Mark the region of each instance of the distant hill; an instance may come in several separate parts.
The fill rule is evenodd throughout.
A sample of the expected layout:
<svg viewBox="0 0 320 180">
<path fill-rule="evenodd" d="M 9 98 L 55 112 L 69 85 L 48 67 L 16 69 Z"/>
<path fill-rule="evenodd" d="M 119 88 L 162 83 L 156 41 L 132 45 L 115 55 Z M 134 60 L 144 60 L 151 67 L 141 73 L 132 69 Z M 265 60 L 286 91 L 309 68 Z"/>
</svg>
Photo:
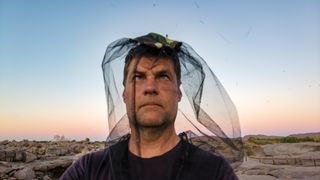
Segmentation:
<svg viewBox="0 0 320 180">
<path fill-rule="evenodd" d="M 271 136 L 259 134 L 257 135 L 248 135 L 244 136 L 243 140 L 247 140 L 251 137 L 262 139 L 271 139 L 285 137 L 294 137 L 298 138 L 313 137 L 320 137 L 320 132 L 314 132 L 310 133 L 293 134 L 286 136 Z"/>
<path fill-rule="evenodd" d="M 247 140 L 251 137 L 262 139 L 269 139 L 280 138 L 283 136 L 271 136 L 259 134 L 257 135 L 248 135 L 244 136 L 244 138 L 242 139 Z"/>
<path fill-rule="evenodd" d="M 320 132 L 311 132 L 313 133 L 308 133 L 294 134 L 287 136 L 290 137 L 305 138 L 306 137 L 320 137 Z"/>
</svg>

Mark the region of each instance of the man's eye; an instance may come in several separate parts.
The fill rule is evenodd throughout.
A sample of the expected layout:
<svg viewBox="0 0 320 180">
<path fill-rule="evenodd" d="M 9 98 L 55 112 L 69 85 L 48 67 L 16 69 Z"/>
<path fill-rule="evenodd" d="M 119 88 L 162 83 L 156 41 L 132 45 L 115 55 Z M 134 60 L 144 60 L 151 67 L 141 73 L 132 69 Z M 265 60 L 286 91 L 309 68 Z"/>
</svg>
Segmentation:
<svg viewBox="0 0 320 180">
<path fill-rule="evenodd" d="M 134 75 L 132 79 L 133 80 L 142 80 L 143 78 L 143 76 L 141 75 Z"/>
<path fill-rule="evenodd" d="M 165 79 L 169 80 L 170 79 L 168 75 L 165 73 L 161 73 L 159 76 L 160 79 Z"/>
</svg>

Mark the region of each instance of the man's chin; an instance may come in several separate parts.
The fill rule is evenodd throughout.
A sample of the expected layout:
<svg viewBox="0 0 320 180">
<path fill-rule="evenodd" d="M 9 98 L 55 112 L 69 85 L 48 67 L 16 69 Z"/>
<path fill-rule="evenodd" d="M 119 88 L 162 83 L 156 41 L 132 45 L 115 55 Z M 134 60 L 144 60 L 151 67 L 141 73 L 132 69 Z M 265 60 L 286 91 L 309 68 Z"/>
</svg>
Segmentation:
<svg viewBox="0 0 320 180">
<path fill-rule="evenodd" d="M 168 125 L 169 121 L 168 123 L 167 121 L 163 119 L 148 118 L 144 117 L 146 118 L 137 119 L 137 124 L 139 127 L 146 128 L 162 128 Z"/>
<path fill-rule="evenodd" d="M 162 112 L 157 112 L 153 111 L 155 112 L 141 113 L 137 113 L 137 124 L 139 127 L 148 128 L 160 128 L 167 127 L 170 123 L 170 121 L 168 116 L 166 116 L 166 113 Z"/>
<path fill-rule="evenodd" d="M 158 120 L 147 120 L 139 121 L 138 119 L 138 123 L 137 121 L 139 127 L 148 128 L 158 128 L 163 127 L 166 123 L 164 121 Z"/>
</svg>

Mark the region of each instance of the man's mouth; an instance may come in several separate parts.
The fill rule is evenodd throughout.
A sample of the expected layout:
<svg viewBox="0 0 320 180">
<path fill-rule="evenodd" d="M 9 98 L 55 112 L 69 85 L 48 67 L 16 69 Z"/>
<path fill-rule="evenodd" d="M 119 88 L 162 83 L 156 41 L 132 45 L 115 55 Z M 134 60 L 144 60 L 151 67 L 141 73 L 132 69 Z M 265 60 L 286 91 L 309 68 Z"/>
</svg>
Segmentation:
<svg viewBox="0 0 320 180">
<path fill-rule="evenodd" d="M 151 106 L 158 106 L 162 107 L 161 104 L 154 102 L 146 102 L 148 103 L 144 103 L 140 106 L 142 107 Z"/>
</svg>

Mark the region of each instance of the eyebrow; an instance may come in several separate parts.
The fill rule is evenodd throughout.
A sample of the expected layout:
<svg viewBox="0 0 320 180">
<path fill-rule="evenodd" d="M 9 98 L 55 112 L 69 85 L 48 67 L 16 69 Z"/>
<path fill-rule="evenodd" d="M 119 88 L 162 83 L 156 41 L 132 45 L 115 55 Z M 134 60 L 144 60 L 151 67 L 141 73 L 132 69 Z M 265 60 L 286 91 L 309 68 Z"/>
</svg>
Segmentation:
<svg viewBox="0 0 320 180">
<path fill-rule="evenodd" d="M 151 72 L 155 72 L 155 76 L 156 75 L 164 73 L 170 75 L 171 75 L 170 71 L 167 69 L 163 69 L 165 70 L 153 71 Z M 136 70 L 131 73 L 132 74 L 146 74 L 146 72 L 144 71 L 140 71 L 136 69 Z"/>
<path fill-rule="evenodd" d="M 173 75 L 174 77 L 174 72 L 171 72 L 170 68 L 164 65 L 157 65 L 157 63 L 154 64 L 154 65 L 147 67 L 136 66 L 135 70 L 133 67 L 131 70 L 132 71 L 127 74 L 129 75 L 128 78 L 130 76 L 131 78 L 131 76 L 139 74 L 140 75 L 145 75 L 147 71 L 152 71 L 156 76 L 162 73 L 166 73 L 168 75 L 172 78 Z"/>
<path fill-rule="evenodd" d="M 134 75 L 135 74 L 145 74 L 145 72 L 136 70 L 131 73 L 132 74 Z"/>
<path fill-rule="evenodd" d="M 166 70 L 162 70 L 158 72 L 155 73 L 157 74 L 161 74 L 165 73 L 166 74 L 171 75 L 170 71 Z"/>
</svg>

